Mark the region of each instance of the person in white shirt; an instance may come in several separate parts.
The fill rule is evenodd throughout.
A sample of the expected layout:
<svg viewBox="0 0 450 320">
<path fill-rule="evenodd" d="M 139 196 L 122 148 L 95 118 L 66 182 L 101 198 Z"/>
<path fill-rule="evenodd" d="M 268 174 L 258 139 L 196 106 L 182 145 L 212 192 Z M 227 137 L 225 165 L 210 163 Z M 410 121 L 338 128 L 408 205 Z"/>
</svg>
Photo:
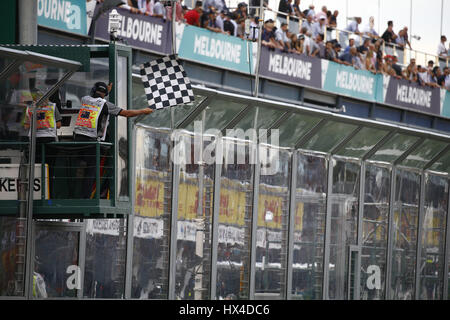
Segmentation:
<svg viewBox="0 0 450 320">
<path fill-rule="evenodd" d="M 444 35 L 442 36 L 441 37 L 441 41 L 438 47 L 438 51 L 437 52 L 438 56 L 445 58 L 449 55 L 448 54 L 445 44 L 447 40 L 446 36 Z"/>
<path fill-rule="evenodd" d="M 322 36 L 325 32 L 326 24 L 326 17 L 322 16 L 319 20 L 318 22 L 313 23 L 312 28 L 312 35 L 314 39 L 318 36 L 316 35 L 322 34 Z"/>
<path fill-rule="evenodd" d="M 349 31 L 355 33 L 359 35 L 361 35 L 361 33 L 359 29 L 359 23 L 360 25 L 362 21 L 361 17 L 355 17 L 355 19 L 347 25 L 346 31 Z"/>
<path fill-rule="evenodd" d="M 166 13 L 165 7 L 164 6 L 159 0 L 155 0 L 155 3 L 153 7 L 153 16 L 158 17 L 165 19 Z"/>
<path fill-rule="evenodd" d="M 375 31 L 374 26 L 374 18 L 372 15 L 369 19 L 369 23 L 362 29 L 362 33 L 365 35 L 369 36 L 371 38 L 375 38 L 375 39 L 379 38 L 379 36 L 377 32 Z"/>
<path fill-rule="evenodd" d="M 301 26 L 302 28 L 304 27 L 308 29 L 306 30 L 312 34 L 313 32 L 313 16 L 308 14 L 306 20 L 305 19 Z"/>
<path fill-rule="evenodd" d="M 287 37 L 288 25 L 287 23 L 282 23 L 280 28 L 275 31 L 275 40 L 286 50 L 290 49 L 290 40 L 288 36 Z"/>
</svg>

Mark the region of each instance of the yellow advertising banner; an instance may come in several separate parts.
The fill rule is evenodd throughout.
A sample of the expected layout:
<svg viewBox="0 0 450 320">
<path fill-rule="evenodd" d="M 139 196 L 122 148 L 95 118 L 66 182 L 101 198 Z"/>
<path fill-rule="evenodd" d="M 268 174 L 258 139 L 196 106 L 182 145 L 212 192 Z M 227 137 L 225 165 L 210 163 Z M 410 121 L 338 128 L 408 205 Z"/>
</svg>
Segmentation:
<svg viewBox="0 0 450 320">
<path fill-rule="evenodd" d="M 137 169 L 136 184 L 135 214 L 147 217 L 160 217 L 164 211 L 164 186 L 163 179 L 166 173 L 145 169 Z"/>
<path fill-rule="evenodd" d="M 223 178 L 221 181 L 220 202 L 219 217 L 219 223 L 224 224 L 231 225 L 244 226 L 245 211 L 246 201 L 245 195 L 246 195 L 244 188 L 245 188 L 239 181 Z"/>
</svg>

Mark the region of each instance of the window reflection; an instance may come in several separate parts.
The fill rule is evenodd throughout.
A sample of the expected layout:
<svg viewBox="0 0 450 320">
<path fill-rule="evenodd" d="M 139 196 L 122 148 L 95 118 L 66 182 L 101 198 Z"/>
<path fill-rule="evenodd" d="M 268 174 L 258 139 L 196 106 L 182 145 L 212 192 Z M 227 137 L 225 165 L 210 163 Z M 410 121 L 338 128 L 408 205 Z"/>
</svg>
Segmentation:
<svg viewBox="0 0 450 320">
<path fill-rule="evenodd" d="M 291 214 L 295 214 L 294 227 L 294 235 L 292 287 L 292 299 L 322 299 L 324 238 L 326 213 L 327 162 L 324 158 L 311 155 L 303 154 L 298 152 L 297 179 L 297 183 L 295 193 L 295 211 Z"/>
</svg>

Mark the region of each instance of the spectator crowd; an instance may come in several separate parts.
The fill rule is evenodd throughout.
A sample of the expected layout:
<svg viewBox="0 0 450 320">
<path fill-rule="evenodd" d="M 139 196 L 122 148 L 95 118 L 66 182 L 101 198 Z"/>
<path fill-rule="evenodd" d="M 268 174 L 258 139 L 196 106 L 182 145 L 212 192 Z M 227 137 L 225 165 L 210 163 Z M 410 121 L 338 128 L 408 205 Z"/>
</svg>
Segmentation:
<svg viewBox="0 0 450 320">
<path fill-rule="evenodd" d="M 427 65 L 416 65 L 416 59 L 412 58 L 407 66 L 401 65 L 396 54 L 384 54 L 383 47 L 395 45 L 398 53 L 403 53 L 403 49 L 408 46 L 411 50 L 407 26 L 401 29 L 395 34 L 393 21 L 389 21 L 386 29 L 381 36 L 374 29 L 375 22 L 372 16 L 366 25 L 362 25 L 362 17 L 355 17 L 343 30 L 348 32 L 348 44 L 343 48 L 340 41 L 333 39 L 333 30 L 337 28 L 338 10 L 330 11 L 324 5 L 317 13 L 313 4 L 304 10 L 300 9 L 301 0 L 280 0 L 278 9 L 277 18 L 281 23 L 280 28 L 276 27 L 275 21 L 271 19 L 265 21 L 262 28 L 261 41 L 262 45 L 272 50 L 278 49 L 288 53 L 310 56 L 328 60 L 362 70 L 366 70 L 375 74 L 379 73 L 416 82 L 420 85 L 433 87 L 450 89 L 450 70 L 447 66 L 442 68 L 431 59 Z M 244 2 L 239 3 L 237 8 L 232 9 L 228 8 L 224 0 L 210 0 L 196 1 L 194 8 L 190 9 L 182 5 L 180 0 L 176 4 L 176 21 L 180 21 L 212 31 L 255 41 L 258 41 L 258 25 L 259 17 L 255 15 L 255 8 L 260 6 L 260 0 L 250 0 L 251 8 Z M 163 3 L 159 0 L 122 0 L 125 6 L 132 12 L 171 20 L 172 16 L 171 2 L 167 1 Z M 442 35 L 437 54 L 440 58 L 446 59 L 450 54 L 450 50 L 446 46 L 447 39 Z M 289 21 L 297 22 L 298 28 L 298 33 L 289 31 Z M 268 9 L 268 3 L 263 0 L 263 6 Z M 247 19 L 249 23 L 246 28 Z"/>
</svg>

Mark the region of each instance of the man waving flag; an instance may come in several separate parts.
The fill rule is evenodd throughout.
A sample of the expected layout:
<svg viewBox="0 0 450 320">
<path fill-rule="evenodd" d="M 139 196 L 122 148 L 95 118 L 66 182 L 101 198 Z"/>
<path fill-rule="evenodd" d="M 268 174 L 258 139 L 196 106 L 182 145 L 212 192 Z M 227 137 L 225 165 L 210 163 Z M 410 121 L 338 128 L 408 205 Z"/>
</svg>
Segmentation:
<svg viewBox="0 0 450 320">
<path fill-rule="evenodd" d="M 150 108 L 155 109 L 159 109 L 187 103 L 194 101 L 194 96 L 189 78 L 188 78 L 184 69 L 175 55 L 170 55 L 140 65 L 141 78 L 143 82 L 146 96 Z"/>
</svg>

